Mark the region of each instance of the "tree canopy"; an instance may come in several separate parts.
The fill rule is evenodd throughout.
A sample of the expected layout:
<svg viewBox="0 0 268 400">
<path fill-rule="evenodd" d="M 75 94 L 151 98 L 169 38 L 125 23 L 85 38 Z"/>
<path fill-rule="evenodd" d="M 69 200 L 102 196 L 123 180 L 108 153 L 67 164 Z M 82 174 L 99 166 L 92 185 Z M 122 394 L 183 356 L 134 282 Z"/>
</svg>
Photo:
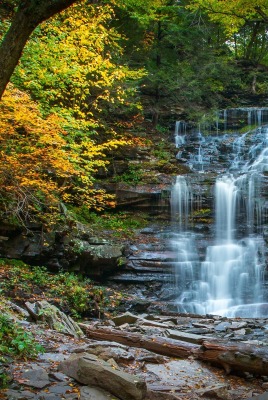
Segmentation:
<svg viewBox="0 0 268 400">
<path fill-rule="evenodd" d="M 1 2 L 0 39 L 0 96 L 4 93 L 0 106 L 1 170 L 0 216 L 26 224 L 34 220 L 58 221 L 61 202 L 98 210 L 114 205 L 114 198 L 105 193 L 98 177 L 107 175 L 113 179 L 113 161 L 117 158 L 127 163 L 124 151 L 146 145 L 146 132 L 166 132 L 173 120 L 184 119 L 193 121 L 196 117 L 223 107 L 239 105 L 239 96 L 245 102 L 258 95 L 260 100 L 267 91 L 268 58 L 267 23 L 267 0 L 250 1 L 246 0 L 221 1 L 211 0 L 109 0 L 105 1 L 67 0 L 5 0 Z"/>
<path fill-rule="evenodd" d="M 229 1 L 221 0 L 192 0 L 190 3 L 189 8 L 193 10 L 197 10 L 199 9 L 204 11 L 208 14 L 212 21 L 218 22 L 222 24 L 227 32 L 230 33 L 238 32 L 241 27 L 248 23 L 268 23 L 268 4 L 267 0 L 227 0 Z"/>
</svg>

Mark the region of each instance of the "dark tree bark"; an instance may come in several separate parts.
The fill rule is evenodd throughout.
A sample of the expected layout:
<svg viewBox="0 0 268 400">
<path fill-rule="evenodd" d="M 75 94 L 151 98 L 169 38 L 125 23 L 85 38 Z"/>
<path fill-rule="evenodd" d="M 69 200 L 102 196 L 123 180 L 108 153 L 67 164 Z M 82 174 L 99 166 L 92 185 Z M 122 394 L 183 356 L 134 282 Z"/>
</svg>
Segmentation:
<svg viewBox="0 0 268 400">
<path fill-rule="evenodd" d="M 79 0 L 20 0 L 17 11 L 14 15 L 11 25 L 4 38 L 0 46 L 0 100 L 14 70 L 19 61 L 24 47 L 31 34 L 40 23 L 46 20 L 77 2 Z"/>
</svg>

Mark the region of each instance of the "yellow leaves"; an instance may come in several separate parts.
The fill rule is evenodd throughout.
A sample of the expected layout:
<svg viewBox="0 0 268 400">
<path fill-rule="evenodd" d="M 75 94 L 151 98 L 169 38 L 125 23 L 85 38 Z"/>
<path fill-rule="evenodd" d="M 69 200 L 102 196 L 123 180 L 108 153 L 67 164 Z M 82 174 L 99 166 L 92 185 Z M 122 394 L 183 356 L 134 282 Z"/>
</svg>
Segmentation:
<svg viewBox="0 0 268 400">
<path fill-rule="evenodd" d="M 28 96 L 15 89 L 10 85 L 6 92 L 0 105 L 0 195 L 4 200 L 0 213 L 2 218 L 15 218 L 22 223 L 36 220 L 43 221 L 48 227 L 57 222 L 59 216 L 59 202 L 63 201 L 67 203 L 73 202 L 100 211 L 106 208 L 115 206 L 114 196 L 106 194 L 105 190 L 96 190 L 93 185 L 94 181 L 93 174 L 100 167 L 105 168 L 108 162 L 106 158 L 106 152 L 121 146 L 129 145 L 131 141 L 117 137 L 111 129 L 109 135 L 110 139 L 101 144 L 97 144 L 84 134 L 78 136 L 78 141 L 63 130 L 64 120 L 54 115 L 50 115 L 46 119 L 42 118 L 35 103 L 30 100 Z M 95 121 L 88 121 L 88 126 L 93 126 Z"/>
<path fill-rule="evenodd" d="M 38 40 L 34 39 L 29 42 L 19 65 L 16 70 L 15 80 L 41 100 L 46 110 L 52 108 L 68 118 L 65 122 L 65 126 L 69 128 L 79 120 L 84 121 L 94 116 L 96 120 L 102 112 L 110 106 L 115 107 L 124 103 L 128 95 L 129 81 L 140 79 L 144 74 L 144 70 L 132 70 L 126 65 L 118 65 L 118 60 L 123 51 L 121 45 L 122 37 L 112 26 L 111 22 L 115 16 L 110 5 L 104 5 L 100 7 L 87 5 L 85 0 L 75 4 L 53 20 L 48 21 L 41 25 L 40 30 L 36 33 Z M 75 118 L 70 120 L 70 116 Z"/>
</svg>

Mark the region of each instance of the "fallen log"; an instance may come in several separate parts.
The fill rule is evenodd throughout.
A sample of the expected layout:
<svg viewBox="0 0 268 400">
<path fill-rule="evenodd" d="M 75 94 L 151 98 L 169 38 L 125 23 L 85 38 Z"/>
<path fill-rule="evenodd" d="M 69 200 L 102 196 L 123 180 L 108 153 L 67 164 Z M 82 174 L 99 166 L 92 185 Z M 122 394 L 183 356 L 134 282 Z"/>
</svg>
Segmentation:
<svg viewBox="0 0 268 400">
<path fill-rule="evenodd" d="M 198 359 L 215 364 L 220 365 L 225 369 L 226 373 L 230 373 L 232 371 L 241 371 L 248 372 L 259 375 L 266 375 L 268 372 L 268 351 L 266 347 L 260 346 L 254 344 L 238 343 L 232 343 L 224 341 L 211 341 L 209 342 L 205 340 L 199 349 L 192 351 Z"/>
<path fill-rule="evenodd" d="M 162 337 L 152 336 L 147 336 L 137 333 L 122 331 L 110 328 L 96 328 L 83 324 L 79 324 L 88 338 L 99 340 L 105 340 L 114 341 L 132 347 L 143 348 L 162 355 L 173 357 L 184 358 L 192 356 L 199 360 L 223 367 L 227 373 L 234 371 L 240 371 L 248 372 L 259 375 L 268 375 L 268 350 L 264 347 L 253 344 L 239 343 L 232 343 L 227 341 L 215 339 L 209 341 L 205 340 L 199 345 L 179 340 Z"/>
<path fill-rule="evenodd" d="M 142 335 L 138 333 L 127 332 L 109 328 L 101 328 L 101 329 L 89 327 L 84 324 L 79 324 L 80 327 L 85 333 L 88 338 L 99 340 L 105 340 L 114 341 L 126 345 L 130 347 L 143 348 L 158 354 L 164 355 L 172 357 L 178 357 L 183 358 L 187 357 L 191 355 L 193 350 L 198 350 L 200 346 L 198 345 L 177 340 L 163 337 L 150 336 Z"/>
</svg>

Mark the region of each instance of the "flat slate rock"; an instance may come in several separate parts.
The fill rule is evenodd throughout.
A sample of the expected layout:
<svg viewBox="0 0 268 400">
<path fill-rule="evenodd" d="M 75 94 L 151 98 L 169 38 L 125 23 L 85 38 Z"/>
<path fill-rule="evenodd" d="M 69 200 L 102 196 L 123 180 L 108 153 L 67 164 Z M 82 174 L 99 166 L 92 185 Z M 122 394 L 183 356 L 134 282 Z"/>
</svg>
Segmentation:
<svg viewBox="0 0 268 400">
<path fill-rule="evenodd" d="M 104 390 L 103 389 L 86 386 L 85 386 L 81 388 L 80 393 L 80 400 L 119 400 L 119 398 Z"/>
<path fill-rule="evenodd" d="M 50 383 L 49 377 L 47 371 L 42 368 L 38 368 L 34 369 L 31 369 L 22 373 L 22 378 L 25 380 L 24 385 L 29 386 L 35 388 L 41 389 L 49 385 Z"/>
<path fill-rule="evenodd" d="M 266 392 L 260 395 L 249 398 L 246 400 L 268 400 L 268 392 Z"/>
<path fill-rule="evenodd" d="M 168 329 L 165 332 L 165 333 L 167 337 L 172 339 L 179 340 L 196 344 L 203 344 L 201 343 L 205 340 L 211 339 L 211 340 L 216 338 L 214 338 L 209 336 L 205 336 L 189 333 L 176 330 Z"/>
</svg>

